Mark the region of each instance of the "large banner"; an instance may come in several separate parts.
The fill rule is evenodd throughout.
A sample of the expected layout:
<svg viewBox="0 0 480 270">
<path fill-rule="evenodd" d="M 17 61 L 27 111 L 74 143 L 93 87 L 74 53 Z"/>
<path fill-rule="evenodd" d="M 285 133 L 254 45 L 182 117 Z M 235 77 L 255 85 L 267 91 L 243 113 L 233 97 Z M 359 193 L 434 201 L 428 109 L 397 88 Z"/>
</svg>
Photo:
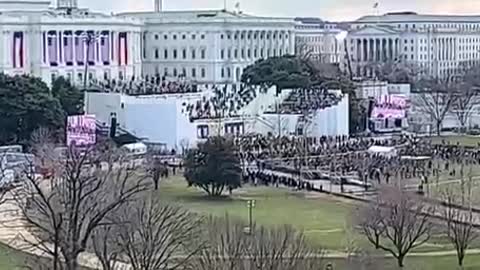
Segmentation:
<svg viewBox="0 0 480 270">
<path fill-rule="evenodd" d="M 373 118 L 395 118 L 397 119 L 406 117 L 406 112 L 408 108 L 408 100 L 406 96 L 400 95 L 385 95 L 378 98 L 377 99 L 373 108 L 371 116 Z"/>
<path fill-rule="evenodd" d="M 75 116 L 69 116 L 67 120 L 67 145 L 86 146 L 91 145 L 96 143 L 96 126 L 95 115 L 77 115 Z"/>
</svg>

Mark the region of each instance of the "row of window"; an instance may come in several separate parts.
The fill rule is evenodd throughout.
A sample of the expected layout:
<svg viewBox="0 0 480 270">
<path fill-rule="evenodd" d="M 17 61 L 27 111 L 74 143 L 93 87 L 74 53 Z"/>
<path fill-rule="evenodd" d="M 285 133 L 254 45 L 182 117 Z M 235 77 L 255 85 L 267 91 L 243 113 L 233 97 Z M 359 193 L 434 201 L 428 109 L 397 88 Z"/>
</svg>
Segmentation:
<svg viewBox="0 0 480 270">
<path fill-rule="evenodd" d="M 197 69 L 195 68 L 191 68 L 188 74 L 187 72 L 187 68 L 182 68 L 180 69 L 174 68 L 170 70 L 168 67 L 165 67 L 163 71 L 163 76 L 171 76 L 176 77 L 180 76 L 185 77 L 197 78 Z M 205 78 L 206 76 L 206 69 L 204 68 L 200 68 L 200 78 Z M 155 68 L 155 74 L 160 74 L 160 71 L 158 66 L 156 67 Z"/>
<path fill-rule="evenodd" d="M 265 49 L 239 49 L 221 49 L 220 52 L 220 59 L 239 59 L 237 58 L 246 59 L 255 58 L 273 57 L 280 56 L 288 53 L 288 50 L 278 49 Z"/>
<path fill-rule="evenodd" d="M 186 40 L 187 39 L 187 34 L 183 34 L 179 35 L 175 34 L 171 34 L 171 38 L 174 40 L 176 40 L 180 38 L 180 36 L 182 40 Z M 197 39 L 197 35 L 196 34 L 192 34 L 188 36 L 191 40 L 195 40 Z M 169 34 L 164 34 L 163 37 L 164 40 L 168 40 L 169 38 Z M 160 35 L 158 34 L 154 34 L 154 38 L 155 40 L 159 40 Z M 201 34 L 200 37 L 201 40 L 205 39 L 205 34 Z"/>
<path fill-rule="evenodd" d="M 264 33 L 259 34 L 255 33 L 250 33 L 246 34 L 242 33 L 240 34 L 220 34 L 220 39 L 226 39 L 230 40 L 231 39 L 235 40 L 239 39 L 243 40 L 246 39 L 250 40 L 251 39 L 258 39 L 256 38 L 265 39 L 263 38 L 270 39 L 271 37 L 274 39 L 288 39 L 289 35 L 285 33 L 286 34 L 278 33 L 279 34 L 273 33 L 268 33 L 264 34 Z M 185 40 L 189 39 L 192 40 L 197 40 L 197 34 L 186 35 L 188 34 L 163 34 L 163 40 L 169 40 L 170 38 L 173 40 L 180 40 L 178 39 Z M 153 34 L 154 40 L 160 40 L 160 34 Z M 205 33 L 198 36 L 202 40 L 206 39 Z"/>
<path fill-rule="evenodd" d="M 187 59 L 188 57 L 187 49 L 183 49 L 181 50 L 181 54 L 179 57 L 179 53 L 177 49 L 173 49 L 170 56 L 169 51 L 168 49 L 164 49 L 163 54 L 163 59 L 169 59 L 170 57 L 173 59 L 179 59 L 179 58 L 183 59 Z M 197 58 L 197 54 L 195 49 L 191 49 L 193 50 L 190 50 L 190 59 L 195 59 Z M 200 49 L 200 59 L 206 59 L 206 49 Z M 160 58 L 160 54 L 159 49 L 155 49 L 154 52 L 154 56 L 155 60 Z"/>
</svg>

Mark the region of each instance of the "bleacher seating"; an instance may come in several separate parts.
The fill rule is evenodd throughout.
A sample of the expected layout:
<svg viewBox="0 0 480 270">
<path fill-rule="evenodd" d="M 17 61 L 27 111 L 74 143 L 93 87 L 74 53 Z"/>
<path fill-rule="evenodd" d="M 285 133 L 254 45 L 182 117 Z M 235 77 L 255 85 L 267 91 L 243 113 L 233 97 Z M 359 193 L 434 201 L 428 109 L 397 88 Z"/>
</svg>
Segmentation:
<svg viewBox="0 0 480 270">
<path fill-rule="evenodd" d="M 266 112 L 267 113 L 295 114 L 302 114 L 306 112 L 324 109 L 330 107 L 337 105 L 342 99 L 342 95 L 339 95 L 324 89 L 310 89 L 308 90 L 296 89 L 291 91 L 289 95 L 278 107 Z"/>
<path fill-rule="evenodd" d="M 192 83 L 182 78 L 179 78 L 172 80 L 165 77 L 155 76 L 148 76 L 140 78 L 133 77 L 127 80 L 110 79 L 100 80 L 93 79 L 89 81 L 88 88 L 91 90 L 95 90 L 103 92 L 108 92 L 121 93 L 129 95 L 148 95 L 171 94 L 195 93 L 199 91 L 198 85 Z"/>
<path fill-rule="evenodd" d="M 216 119 L 222 117 L 236 117 L 241 116 L 241 110 L 257 97 L 257 93 L 253 87 L 249 87 L 242 85 L 213 85 L 201 90 L 207 93 L 202 99 L 192 103 L 184 103 L 185 110 L 184 111 L 189 117 L 191 121 L 202 119 Z"/>
</svg>

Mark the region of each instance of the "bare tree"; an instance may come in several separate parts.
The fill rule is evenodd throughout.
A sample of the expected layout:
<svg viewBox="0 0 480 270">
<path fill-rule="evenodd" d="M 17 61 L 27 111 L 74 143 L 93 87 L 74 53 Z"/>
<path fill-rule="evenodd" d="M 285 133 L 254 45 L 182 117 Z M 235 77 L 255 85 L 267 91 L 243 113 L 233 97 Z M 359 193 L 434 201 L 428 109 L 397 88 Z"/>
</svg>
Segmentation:
<svg viewBox="0 0 480 270">
<path fill-rule="evenodd" d="M 14 196 L 23 221 L 33 234 L 31 243 L 43 249 L 54 257 L 53 269 L 58 269 L 59 260 L 64 261 L 67 270 L 77 270 L 79 266 L 78 261 L 78 255 L 86 250 L 88 241 L 96 228 L 103 225 L 109 213 L 132 200 L 136 199 L 137 195 L 148 188 L 144 174 L 137 170 L 125 170 L 125 157 L 117 152 L 111 145 L 101 144 L 83 149 L 70 147 L 65 158 L 59 159 L 52 178 L 47 181 L 32 174 L 25 174 L 25 179 L 22 185 L 13 191 Z"/>
<path fill-rule="evenodd" d="M 381 228 L 382 234 L 379 242 L 376 237 L 366 237 L 371 243 L 380 249 L 389 252 L 397 261 L 398 267 L 403 267 L 405 257 L 411 250 L 424 244 L 430 239 L 433 225 L 428 216 L 433 213 L 433 208 L 430 207 L 416 196 L 407 192 L 399 187 L 384 187 L 379 190 L 378 201 L 371 201 L 362 212 L 371 214 L 375 211 L 380 211 L 380 217 L 378 225 Z M 368 226 L 361 228 L 365 231 L 370 231 L 368 235 L 375 235 L 377 228 L 372 232 L 370 228 L 370 223 Z M 375 212 L 373 219 L 377 219 Z M 381 208 L 377 207 L 380 203 Z"/>
<path fill-rule="evenodd" d="M 132 270 L 169 270 L 182 269 L 194 255 L 198 254 L 204 247 L 203 243 L 199 239 L 201 232 L 201 219 L 197 216 L 176 206 L 165 205 L 156 199 L 148 199 L 135 206 L 126 208 L 120 217 L 121 222 L 120 231 L 118 237 L 118 244 L 125 254 Z"/>
<path fill-rule="evenodd" d="M 435 124 L 437 135 L 440 136 L 442 125 L 446 115 L 451 109 L 455 101 L 457 85 L 451 76 L 444 79 L 436 78 L 423 80 L 419 82 L 417 87 L 418 93 L 418 98 L 413 101 L 414 104 L 420 113 L 427 115 Z"/>
<path fill-rule="evenodd" d="M 464 68 L 460 67 L 460 71 L 457 80 L 458 88 L 457 86 L 456 97 L 452 105 L 452 109 L 455 115 L 461 126 L 461 131 L 464 132 L 466 131 L 466 125 L 468 120 L 471 116 L 474 111 L 475 107 L 479 100 L 480 81 L 480 77 L 478 74 L 480 70 L 479 67 L 466 67 Z"/>
<path fill-rule="evenodd" d="M 474 226 L 476 218 L 472 211 L 471 202 L 468 210 L 458 208 L 459 201 L 458 196 L 453 190 L 448 189 L 442 193 L 443 200 L 446 204 L 443 210 L 443 216 L 446 224 L 445 225 L 446 235 L 455 248 L 457 255 L 458 265 L 463 268 L 463 263 L 467 250 L 472 243 L 479 236 L 478 232 Z"/>
<path fill-rule="evenodd" d="M 297 231 L 290 226 L 286 225 L 274 228 L 258 227 L 254 227 L 251 234 L 249 247 L 246 253 L 249 259 L 247 265 L 247 269 L 256 270 L 270 269 L 287 270 L 312 270 L 322 268 L 324 254 L 321 249 L 313 249 L 307 243 L 305 235 L 301 232 Z"/>
<path fill-rule="evenodd" d="M 103 270 L 112 270 L 116 269 L 119 264 L 119 260 L 122 254 L 122 249 L 117 243 L 116 238 L 118 237 L 119 229 L 119 224 L 114 220 L 109 220 L 108 225 L 98 226 L 100 227 L 96 228 L 91 237 L 91 245 L 94 252 L 101 264 Z"/>
<path fill-rule="evenodd" d="M 362 208 L 357 212 L 355 217 L 357 226 L 361 229 L 361 232 L 365 235 L 369 242 L 370 242 L 374 245 L 375 249 L 380 249 L 380 241 L 385 232 L 386 228 L 384 224 L 384 218 L 382 210 L 381 202 L 378 197 L 369 207 Z"/>
<path fill-rule="evenodd" d="M 227 214 L 224 218 L 211 217 L 205 222 L 203 235 L 205 240 L 208 244 L 200 253 L 197 259 L 193 260 L 192 268 L 200 270 L 244 270 L 244 259 L 245 253 L 248 248 L 249 242 L 248 236 L 245 232 L 246 225 L 244 222 L 236 220 L 231 220 Z"/>
</svg>

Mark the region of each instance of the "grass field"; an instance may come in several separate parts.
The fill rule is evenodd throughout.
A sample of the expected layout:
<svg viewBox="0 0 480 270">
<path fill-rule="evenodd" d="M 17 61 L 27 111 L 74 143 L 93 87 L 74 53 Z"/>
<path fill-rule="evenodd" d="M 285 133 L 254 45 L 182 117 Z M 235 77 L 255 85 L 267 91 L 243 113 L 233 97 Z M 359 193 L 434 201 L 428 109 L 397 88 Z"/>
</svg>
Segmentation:
<svg viewBox="0 0 480 270">
<path fill-rule="evenodd" d="M 248 220 L 248 212 L 247 203 L 248 199 L 254 199 L 256 203 L 253 213 L 254 221 L 260 224 L 269 226 L 289 224 L 300 230 L 303 230 L 313 244 L 334 251 L 343 251 L 353 243 L 357 246 L 363 247 L 370 246 L 366 239 L 351 228 L 350 221 L 352 214 L 358 206 L 350 201 L 346 201 L 320 194 L 307 194 L 283 188 L 253 187 L 246 187 L 236 191 L 231 197 L 213 200 L 196 188 L 188 188 L 182 177 L 176 177 L 162 182 L 160 194 L 167 201 L 178 203 L 187 208 L 202 214 L 219 216 L 228 215 Z M 450 245 L 443 236 L 436 236 L 428 244 L 419 248 L 415 252 L 427 252 L 451 250 Z"/>
<path fill-rule="evenodd" d="M 357 246 L 367 248 L 371 247 L 363 237 L 349 228 L 349 218 L 357 206 L 349 201 L 340 200 L 324 195 L 311 195 L 285 189 L 262 187 L 245 187 L 235 192 L 230 198 L 212 199 L 207 197 L 203 192 L 195 188 L 188 188 L 182 177 L 172 177 L 161 184 L 160 196 L 165 200 L 177 203 L 196 212 L 206 215 L 222 216 L 226 214 L 247 220 L 248 214 L 247 201 L 252 198 L 257 202 L 254 211 L 254 221 L 260 224 L 271 226 L 289 224 L 305 232 L 312 243 L 331 251 L 344 251 L 348 243 L 353 243 Z M 443 256 L 441 257 L 415 257 L 407 258 L 407 270 L 451 270 L 456 269 L 456 256 Z M 424 246 L 417 249 L 415 253 L 442 251 L 451 250 L 451 246 L 445 238 L 438 236 Z M 471 270 L 480 269 L 480 255 L 467 256 L 466 269 Z M 384 259 L 385 270 L 396 269 L 393 259 Z M 339 259 L 331 261 L 341 269 L 344 264 L 344 260 Z"/>
</svg>

